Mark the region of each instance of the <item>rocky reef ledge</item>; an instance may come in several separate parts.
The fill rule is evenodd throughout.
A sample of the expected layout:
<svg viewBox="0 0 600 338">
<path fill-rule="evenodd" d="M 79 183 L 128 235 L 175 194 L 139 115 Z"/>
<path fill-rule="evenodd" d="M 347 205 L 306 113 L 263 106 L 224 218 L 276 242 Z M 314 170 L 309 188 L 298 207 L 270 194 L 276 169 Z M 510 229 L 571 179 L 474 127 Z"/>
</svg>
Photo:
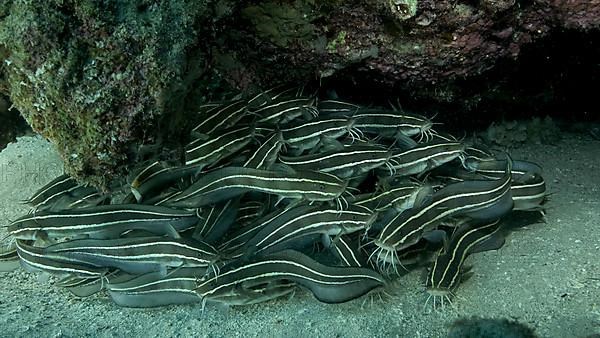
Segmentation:
<svg viewBox="0 0 600 338">
<path fill-rule="evenodd" d="M 199 103 L 221 97 L 226 86 L 245 91 L 269 87 L 284 80 L 300 82 L 326 80 L 333 77 L 349 80 L 368 79 L 374 83 L 409 91 L 424 87 L 446 89 L 421 91 L 429 99 L 445 103 L 455 95 L 446 90 L 452 81 L 477 76 L 494 67 L 500 59 L 517 58 L 523 46 L 562 29 L 585 32 L 600 27 L 600 4 L 592 1 L 547 0 L 533 1 L 507 0 L 456 1 L 410 0 L 313 1 L 309 0 L 239 2 L 235 1 L 151 0 L 128 1 L 56 0 L 43 1 L 7 0 L 0 3 L 0 92 L 8 96 L 33 129 L 56 144 L 70 174 L 101 187 L 122 174 L 124 165 L 135 159 L 135 149 L 143 144 L 179 143 L 179 135 L 185 135 L 191 119 L 198 119 L 193 109 Z"/>
</svg>

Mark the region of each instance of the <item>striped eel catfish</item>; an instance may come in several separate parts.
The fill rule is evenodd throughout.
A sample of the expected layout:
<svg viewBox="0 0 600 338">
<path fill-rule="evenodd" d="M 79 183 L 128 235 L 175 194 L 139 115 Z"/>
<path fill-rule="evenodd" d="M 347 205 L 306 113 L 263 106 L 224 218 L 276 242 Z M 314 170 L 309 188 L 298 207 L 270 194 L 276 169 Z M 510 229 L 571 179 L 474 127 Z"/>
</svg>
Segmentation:
<svg viewBox="0 0 600 338">
<path fill-rule="evenodd" d="M 320 114 L 329 115 L 327 114 L 334 115 L 343 115 L 350 116 L 360 109 L 360 106 L 355 104 L 350 103 L 337 100 L 322 100 L 317 103 L 317 108 Z"/>
<path fill-rule="evenodd" d="M 22 266 L 27 270 L 33 272 L 41 271 L 50 273 L 62 277 L 70 277 L 75 276 L 84 279 L 96 279 L 101 278 L 108 272 L 107 268 L 92 264 L 87 264 L 78 260 L 62 255 L 58 255 L 50 253 L 44 248 L 36 247 L 31 245 L 26 241 L 16 239 L 16 247 L 20 260 Z"/>
<path fill-rule="evenodd" d="M 284 144 L 283 136 L 279 130 L 267 138 L 257 150 L 249 156 L 249 158 L 244 162 L 243 167 L 268 170 L 276 162 L 278 155 Z"/>
<path fill-rule="evenodd" d="M 257 137 L 256 128 L 246 125 L 242 126 L 238 126 L 225 130 L 221 133 L 213 136 L 208 139 L 198 138 L 185 146 L 185 165 L 202 164 L 206 166 L 211 166 L 220 160 L 237 152 L 246 146 Z"/>
<path fill-rule="evenodd" d="M 192 238 L 203 241 L 210 244 L 213 244 L 223 236 L 235 221 L 240 203 L 240 198 L 234 198 L 203 209 L 201 214 L 198 215 L 199 221 L 192 235 Z"/>
<path fill-rule="evenodd" d="M 426 282 L 426 287 L 429 294 L 426 304 L 432 296 L 434 308 L 436 307 L 436 299 L 440 297 L 442 308 L 444 305 L 444 298 L 451 304 L 450 297 L 459 284 L 462 267 L 467 257 L 471 254 L 478 252 L 497 249 L 504 244 L 504 238 L 501 233 L 501 224 L 498 219 L 488 224 L 482 225 L 466 224 L 457 229 L 444 249 L 440 250 L 428 274 Z"/>
<path fill-rule="evenodd" d="M 144 200 L 155 196 L 162 191 L 172 186 L 179 181 L 187 177 L 192 177 L 200 173 L 203 166 L 202 164 L 196 165 L 189 165 L 180 167 L 176 166 L 170 166 L 160 161 L 156 161 L 141 170 L 131 182 L 130 187 L 131 191 L 138 203 L 140 203 Z"/>
<path fill-rule="evenodd" d="M 548 194 L 546 190 L 546 186 L 545 181 L 541 174 L 542 169 L 536 164 L 531 162 L 514 160 L 513 162 L 517 167 L 511 171 L 512 178 L 511 189 L 512 198 L 514 203 L 513 210 L 523 210 L 538 211 L 542 210 L 542 206 Z M 459 168 L 455 169 L 450 175 L 454 176 L 455 181 L 475 180 L 486 179 L 498 179 L 502 174 L 495 169 L 490 169 L 491 162 L 495 168 L 500 164 L 506 166 L 506 161 L 496 160 L 487 162 L 488 169 L 481 171 L 469 172 Z"/>
<path fill-rule="evenodd" d="M 337 150 L 295 157 L 279 156 L 279 161 L 297 170 L 311 170 L 329 173 L 345 179 L 357 176 L 384 165 L 387 165 L 391 169 L 395 163 L 390 158 L 392 154 L 389 150 L 375 145 L 368 146 L 362 145 L 351 145 Z"/>
<path fill-rule="evenodd" d="M 35 211 L 43 211 L 47 210 L 54 211 L 58 211 L 67 209 L 89 207 L 97 205 L 106 200 L 109 197 L 95 188 L 78 184 L 74 179 L 67 175 L 61 175 L 40 189 L 28 200 L 23 202 L 30 204 Z"/>
<path fill-rule="evenodd" d="M 249 99 L 247 104 L 247 108 L 251 113 L 270 104 L 286 99 L 299 98 L 303 96 L 305 88 L 303 87 L 283 85 L 279 85 L 263 91 L 257 94 L 253 97 Z"/>
<path fill-rule="evenodd" d="M 504 170 L 506 167 L 506 160 L 485 160 L 479 161 L 469 157 L 466 161 L 466 168 L 486 177 L 494 178 L 498 178 L 504 175 Z M 519 160 L 514 160 L 511 172 L 513 180 L 518 183 L 521 182 L 526 182 L 531 179 L 535 179 L 535 176 L 542 176 L 544 170 L 537 164 L 532 162 Z"/>
<path fill-rule="evenodd" d="M 377 214 L 365 207 L 350 205 L 343 210 L 338 210 L 324 205 L 318 206 L 302 205 L 285 210 L 283 214 L 267 224 L 251 239 L 247 242 L 246 246 L 254 254 L 276 250 L 282 247 L 282 244 L 293 240 L 297 240 L 301 237 L 317 234 L 324 234 L 338 236 L 355 232 L 367 228 L 376 218 Z"/>
<path fill-rule="evenodd" d="M 217 133 L 216 132 L 236 125 L 247 113 L 247 102 L 244 100 L 235 100 L 225 104 L 216 106 L 208 105 L 201 108 L 198 114 L 202 116 L 202 121 L 192 130 L 192 134 L 211 136 Z"/>
<path fill-rule="evenodd" d="M 502 179 L 481 181 L 467 181 L 451 184 L 436 192 L 429 203 L 417 208 L 410 209 L 390 218 L 374 243 L 378 247 L 371 255 L 377 257 L 380 261 L 385 259 L 382 255 L 397 254 L 396 251 L 406 248 L 416 243 L 424 232 L 434 229 L 443 220 L 448 217 L 463 216 L 484 220 L 495 219 L 501 217 L 510 211 L 513 206 L 511 191 L 511 178 L 510 171 L 512 161 L 508 161 L 506 173 Z"/>
<path fill-rule="evenodd" d="M 348 200 L 349 203 L 363 206 L 376 211 L 381 211 L 392 208 L 399 212 L 412 208 L 416 205 L 421 205 L 423 201 L 428 200 L 433 193 L 433 187 L 429 185 L 410 181 L 399 183 L 382 191 L 378 191 L 371 193 L 358 195 Z"/>
<path fill-rule="evenodd" d="M 77 182 L 67 174 L 63 174 L 48 183 L 41 188 L 30 198 L 24 202 L 38 210 L 42 210 L 50 206 L 58 199 L 78 187 Z"/>
<path fill-rule="evenodd" d="M 325 234 L 322 237 L 322 243 L 327 248 L 339 259 L 342 266 L 365 267 L 367 266 L 367 258 L 359 247 L 359 233 L 352 233 L 354 234 L 335 236 L 335 237 Z"/>
<path fill-rule="evenodd" d="M 105 287 L 111 283 L 117 283 L 132 279 L 135 275 L 128 274 L 116 269 L 111 271 L 109 270 L 100 278 L 82 278 L 75 275 L 68 276 L 57 281 L 55 285 L 66 289 L 75 296 L 82 298 L 88 297 L 105 289 Z"/>
<path fill-rule="evenodd" d="M 229 235 L 219 246 L 219 251 L 226 252 L 228 257 L 233 258 L 242 256 L 245 251 L 239 249 L 242 247 L 247 246 L 248 241 L 254 237 L 255 237 L 256 233 L 262 230 L 266 226 L 272 222 L 276 222 L 278 218 L 289 217 L 290 213 L 284 213 L 288 209 L 281 208 L 273 210 L 269 213 L 254 220 L 248 224 Z M 291 209 L 294 210 L 303 210 L 301 209 Z"/>
<path fill-rule="evenodd" d="M 414 114 L 403 113 L 398 111 L 383 110 L 377 109 L 359 109 L 352 117 L 355 127 L 361 130 L 365 133 L 374 134 L 386 138 L 396 138 L 400 135 L 406 136 L 425 135 L 429 139 L 433 123 L 426 117 Z"/>
<path fill-rule="evenodd" d="M 167 267 L 175 268 L 180 267 L 210 267 L 219 259 L 219 254 L 215 248 L 204 242 L 181 238 L 175 239 L 163 237 L 131 237 L 106 240 L 90 239 L 73 240 L 51 245 L 43 249 L 43 253 L 68 258 L 84 264 L 116 268 L 128 273 L 139 274 L 157 271 L 166 272 Z"/>
<path fill-rule="evenodd" d="M 218 299 L 221 295 L 228 294 L 272 281 L 283 280 L 290 280 L 310 290 L 319 301 L 327 303 L 342 303 L 359 297 L 377 288 L 385 286 L 386 282 L 383 277 L 371 269 L 356 267 L 331 267 L 319 263 L 299 252 L 291 250 L 286 250 L 264 256 L 256 256 L 250 260 L 237 260 L 221 268 L 218 277 L 210 273 L 198 282 L 196 292 L 204 299 Z"/>
<path fill-rule="evenodd" d="M 238 227 L 243 227 L 249 224 L 260 217 L 263 216 L 266 211 L 268 206 L 264 202 L 258 201 L 248 200 L 250 201 L 243 201 L 237 211 L 236 218 L 234 222 Z"/>
<path fill-rule="evenodd" d="M 283 280 L 274 280 L 268 282 L 238 289 L 231 289 L 229 293 L 223 293 L 209 299 L 211 302 L 219 302 L 231 306 L 248 305 L 261 303 L 285 296 L 291 294 L 293 295 L 297 288 L 295 283 Z M 203 306 L 209 300 L 208 298 L 205 298 L 203 302 Z"/>
<path fill-rule="evenodd" d="M 107 285 L 108 292 L 113 301 L 119 306 L 141 308 L 153 307 L 176 304 L 186 304 L 198 302 L 202 300 L 195 291 L 197 280 L 206 273 L 206 268 L 196 267 L 184 267 L 175 269 L 167 274 L 160 272 L 151 272 L 137 276 L 125 281 L 119 282 L 109 282 Z"/>
<path fill-rule="evenodd" d="M 281 129 L 282 136 L 286 144 L 291 147 L 297 149 L 301 152 L 305 150 L 313 149 L 317 145 L 322 142 L 322 139 L 336 139 L 348 134 L 354 139 L 361 139 L 362 133 L 360 130 L 354 127 L 352 119 L 341 116 L 339 117 L 326 117 L 318 118 L 308 122 L 299 123 L 293 126 Z"/>
<path fill-rule="evenodd" d="M 196 224 L 198 220 L 195 211 L 180 210 L 157 206 L 130 204 L 132 205 L 104 205 L 91 208 L 68 210 L 54 213 L 45 211 L 27 215 L 16 220 L 8 226 L 8 233 L 17 239 L 33 240 L 39 237 L 61 238 L 86 235 L 92 238 L 117 238 L 124 232 L 135 229 L 144 230 L 159 235 L 169 235 L 173 237 L 178 237 L 177 231 L 182 231 Z"/>
<path fill-rule="evenodd" d="M 534 175 L 523 183 L 513 183 L 511 187 L 512 198 L 514 203 L 513 210 L 530 211 L 542 211 L 542 205 L 548 196 L 545 181 L 541 175 Z"/>
<path fill-rule="evenodd" d="M 110 196 L 104 193 L 93 187 L 80 186 L 69 194 L 70 196 L 65 196 L 58 201 L 50 210 L 54 211 L 58 211 L 68 209 L 74 209 L 94 207 L 104 203 Z"/>
<path fill-rule="evenodd" d="M 264 125 L 283 125 L 301 116 L 310 119 L 318 115 L 318 110 L 314 107 L 315 99 L 312 97 L 304 97 L 302 98 L 286 98 L 279 100 L 273 102 L 253 111 L 253 114 L 260 116 L 259 117 L 256 123 Z"/>
<path fill-rule="evenodd" d="M 306 171 L 287 172 L 281 171 L 270 171 L 239 167 L 228 167 L 215 170 L 204 175 L 196 182 L 188 188 L 164 204 L 172 207 L 195 208 L 226 200 L 247 192 L 253 191 L 277 195 L 281 198 L 290 198 L 311 201 L 333 201 L 342 198 L 347 183 L 333 175 L 325 173 Z"/>
<path fill-rule="evenodd" d="M 391 160 L 392 166 L 396 175 L 405 176 L 420 174 L 440 166 L 462 156 L 466 146 L 460 142 L 449 142 L 443 141 L 441 142 L 435 142 L 420 144 L 411 149 L 400 151 L 391 156 Z"/>
</svg>

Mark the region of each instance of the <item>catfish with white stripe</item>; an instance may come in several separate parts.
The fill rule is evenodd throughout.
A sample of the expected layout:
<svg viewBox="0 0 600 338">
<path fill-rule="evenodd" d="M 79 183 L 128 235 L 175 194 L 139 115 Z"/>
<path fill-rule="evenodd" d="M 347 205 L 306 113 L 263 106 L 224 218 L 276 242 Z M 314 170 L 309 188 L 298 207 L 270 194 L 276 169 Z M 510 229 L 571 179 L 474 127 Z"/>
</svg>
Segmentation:
<svg viewBox="0 0 600 338">
<path fill-rule="evenodd" d="M 455 231 L 446 247 L 439 252 L 429 272 L 426 282 L 427 291 L 433 299 L 434 307 L 436 306 L 436 299 L 441 297 L 441 304 L 444 305 L 444 298 L 450 302 L 450 296 L 460 283 L 461 271 L 467 257 L 471 254 L 476 252 L 499 249 L 504 243 L 504 238 L 500 232 L 501 224 L 499 220 L 484 225 L 470 224 L 466 224 Z"/>
<path fill-rule="evenodd" d="M 548 195 L 544 178 L 540 174 L 541 168 L 532 162 L 520 161 L 513 161 L 520 167 L 511 171 L 512 176 L 511 191 L 513 203 L 514 203 L 513 210 L 519 210 L 542 211 L 542 206 Z M 473 172 L 469 172 L 462 168 L 455 168 L 446 174 L 453 176 L 452 181 L 482 180 L 480 179 L 496 179 L 499 175 L 497 171 Z M 494 162 L 506 165 L 506 161 L 493 160 Z"/>
<path fill-rule="evenodd" d="M 359 109 L 352 117 L 355 123 L 355 127 L 363 131 L 364 133 L 375 134 L 381 137 L 390 138 L 397 138 L 403 136 L 428 135 L 431 131 L 433 124 L 427 117 L 414 114 L 403 113 L 398 111 L 375 109 Z"/>
<path fill-rule="evenodd" d="M 302 237 L 317 234 L 323 234 L 335 236 L 352 233 L 369 227 L 375 219 L 377 215 L 371 210 L 365 207 L 350 205 L 342 211 L 328 206 L 319 206 L 301 205 L 286 210 L 283 214 L 264 226 L 254 237 L 247 242 L 246 247 L 254 254 L 258 254 L 262 252 L 270 252 L 275 251 L 284 244 Z"/>
<path fill-rule="evenodd" d="M 353 198 L 349 199 L 348 202 L 363 206 L 376 211 L 382 211 L 393 207 L 398 213 L 414 207 L 429 199 L 433 193 L 433 187 L 426 184 L 422 184 L 415 182 L 407 181 L 397 184 L 382 191 L 376 191 L 372 193 L 357 195 Z"/>
<path fill-rule="evenodd" d="M 64 288 L 74 295 L 80 298 L 88 297 L 104 290 L 106 286 L 112 283 L 116 283 L 131 279 L 135 276 L 133 275 L 122 272 L 117 269 L 109 270 L 100 278 L 95 279 L 91 278 L 83 278 L 76 276 L 68 276 L 55 282 L 54 285 Z"/>
<path fill-rule="evenodd" d="M 281 162 L 297 170 L 313 170 L 332 174 L 342 178 L 348 178 L 358 176 L 371 170 L 386 165 L 392 167 L 390 163 L 391 152 L 388 150 L 379 146 L 371 145 L 351 145 L 341 149 L 326 152 L 295 157 L 281 156 L 279 158 Z"/>
<path fill-rule="evenodd" d="M 388 255 L 393 254 L 416 243 L 424 232 L 434 229 L 441 221 L 448 217 L 459 216 L 465 216 L 477 219 L 487 220 L 501 217 L 510 211 L 513 206 L 511 191 L 511 178 L 510 171 L 512 161 L 508 161 L 506 173 L 502 179 L 481 181 L 466 181 L 448 185 L 433 195 L 432 201 L 418 208 L 410 209 L 390 218 L 374 243 L 379 247 L 376 251 L 378 257 L 382 254 Z"/>
<path fill-rule="evenodd" d="M 206 166 L 210 166 L 216 163 L 220 160 L 233 154 L 242 149 L 257 137 L 256 128 L 246 125 L 231 128 L 212 136 L 208 139 L 203 139 L 199 138 L 186 145 L 185 150 L 185 165 L 200 164 Z"/>
<path fill-rule="evenodd" d="M 468 158 L 465 162 L 467 169 L 474 171 L 478 174 L 493 178 L 497 178 L 503 176 L 504 172 L 504 168 L 506 168 L 506 160 L 499 160 L 495 159 L 491 160 L 476 160 L 472 158 Z M 511 172 L 513 180 L 516 182 L 526 182 L 531 179 L 535 179 L 536 176 L 541 176 L 543 173 L 543 169 L 537 164 L 532 162 L 520 160 L 514 160 Z"/>
<path fill-rule="evenodd" d="M 359 234 L 357 233 L 347 235 L 333 236 L 325 234 L 322 237 L 322 244 L 327 248 L 340 260 L 340 264 L 344 266 L 365 267 L 367 266 L 367 258 L 361 250 L 360 247 Z"/>
<path fill-rule="evenodd" d="M 361 139 L 361 132 L 353 126 L 353 120 L 343 116 L 341 117 L 325 117 L 319 118 L 306 122 L 302 122 L 293 126 L 281 129 L 282 136 L 287 146 L 298 149 L 301 151 L 312 149 L 320 143 L 323 138 L 335 139 L 348 134 L 354 139 Z"/>
<path fill-rule="evenodd" d="M 202 120 L 192 131 L 192 135 L 196 134 L 201 135 L 211 136 L 222 130 L 233 126 L 241 120 L 247 113 L 246 104 L 248 103 L 244 100 L 233 100 L 235 101 L 228 102 L 215 106 L 212 104 L 205 106 L 209 109 L 202 109 L 198 114 L 202 116 Z"/>
<path fill-rule="evenodd" d="M 44 252 L 53 255 L 59 255 L 92 265 L 116 268 L 128 273 L 138 274 L 156 271 L 166 271 L 166 267 L 208 267 L 215 263 L 219 258 L 217 250 L 209 244 L 199 241 L 181 238 L 175 239 L 164 237 L 131 237 L 106 240 L 90 239 L 73 240 L 51 245 L 45 248 Z"/>
<path fill-rule="evenodd" d="M 359 297 L 377 288 L 383 287 L 386 283 L 383 277 L 371 269 L 356 267 L 332 267 L 321 264 L 301 253 L 291 250 L 287 250 L 264 256 L 256 256 L 250 260 L 237 260 L 221 268 L 218 277 L 211 273 L 199 281 L 196 290 L 203 299 L 217 298 L 225 294 L 230 294 L 238 290 L 273 281 L 282 280 L 290 280 L 311 291 L 319 301 L 327 303 L 342 303 Z"/>
<path fill-rule="evenodd" d="M 275 299 L 287 295 L 292 294 L 296 291 L 297 287 L 296 283 L 284 280 L 274 280 L 265 283 L 237 289 L 233 289 L 230 293 L 224 293 L 210 298 L 211 302 L 216 302 L 225 304 L 229 306 L 233 306 L 257 304 Z M 205 304 L 209 299 L 205 298 L 203 304 Z"/>
<path fill-rule="evenodd" d="M 440 166 L 462 156 L 465 148 L 464 144 L 460 142 L 435 142 L 419 144 L 412 148 L 407 150 L 403 150 L 396 153 L 391 157 L 392 166 L 396 175 L 405 176 L 420 174 Z M 381 169 L 380 172 L 384 173 Z"/>
<path fill-rule="evenodd" d="M 43 211 L 21 217 L 10 224 L 8 228 L 9 234 L 18 239 L 29 240 L 34 240 L 40 235 L 52 238 L 61 238 L 87 235 L 92 238 L 116 238 L 126 231 L 137 229 L 146 231 L 159 235 L 168 235 L 178 238 L 177 231 L 182 231 L 196 224 L 198 220 L 195 211 L 180 210 L 158 206 L 142 205 L 125 205 L 106 205 L 82 209 L 68 210 L 54 213 Z"/>
<path fill-rule="evenodd" d="M 250 112 L 253 112 L 270 104 L 275 103 L 275 101 L 281 101 L 285 99 L 300 98 L 304 93 L 304 89 L 303 87 L 284 85 L 277 85 L 277 86 L 270 88 L 259 93 L 255 95 L 251 98 L 248 101 L 247 107 Z"/>
<path fill-rule="evenodd" d="M 111 298 L 117 305 L 126 307 L 143 308 L 153 307 L 176 304 L 186 304 L 198 302 L 202 300 L 194 290 L 196 287 L 196 281 L 206 273 L 206 268 L 189 267 L 175 269 L 166 275 L 161 272 L 150 272 L 122 282 L 112 282 L 107 285 L 107 290 Z"/>
<path fill-rule="evenodd" d="M 173 166 L 167 164 L 159 161 L 156 161 L 141 170 L 131 183 L 130 188 L 138 203 L 153 197 L 185 178 L 190 178 L 200 173 L 203 165 Z"/>
<path fill-rule="evenodd" d="M 97 206 L 104 203 L 111 196 L 92 187 L 79 186 L 67 195 L 63 196 L 56 204 L 53 208 L 50 208 L 50 210 L 55 211 L 70 209 L 88 208 Z"/>
<path fill-rule="evenodd" d="M 238 250 L 242 247 L 260 231 L 267 225 L 281 217 L 288 217 L 289 215 L 284 214 L 285 208 L 278 208 L 246 225 L 229 235 L 219 246 L 219 250 L 223 252 L 227 252 L 227 256 L 230 258 L 234 258 L 242 256 L 244 250 Z"/>
<path fill-rule="evenodd" d="M 31 245 L 27 241 L 16 239 L 16 249 L 20 259 L 21 265 L 27 270 L 33 272 L 41 271 L 50 273 L 62 277 L 67 277 L 76 276 L 83 279 L 93 279 L 100 278 L 108 272 L 108 268 L 93 264 L 89 264 L 63 255 L 58 255 L 50 253 L 44 248 L 36 247 Z"/>
<path fill-rule="evenodd" d="M 317 108 L 320 114 L 327 115 L 329 114 L 334 115 L 339 115 L 337 116 L 343 115 L 350 116 L 360 109 L 361 106 L 347 102 L 336 100 L 322 100 L 317 103 Z"/>
<path fill-rule="evenodd" d="M 243 167 L 268 170 L 276 162 L 278 155 L 280 151 L 284 145 L 284 141 L 281 132 L 277 131 L 269 136 L 256 151 L 252 153 L 248 159 L 244 162 Z"/>
<path fill-rule="evenodd" d="M 319 114 L 315 106 L 314 105 L 315 101 L 313 97 L 305 97 L 303 98 L 286 98 L 279 100 L 273 102 L 253 111 L 254 114 L 259 116 L 257 123 L 264 125 L 274 125 L 287 123 L 303 115 L 307 119 L 311 119 Z"/>
<path fill-rule="evenodd" d="M 78 187 L 77 182 L 67 174 L 63 174 L 51 181 L 41 188 L 30 198 L 24 202 L 36 209 L 43 210 L 52 206 L 53 202 L 70 191 Z"/>
<path fill-rule="evenodd" d="M 249 200 L 250 201 L 243 201 L 240 206 L 237 212 L 236 218 L 234 224 L 238 227 L 243 227 L 249 224 L 260 217 L 264 215 L 267 210 L 267 205 L 265 202 Z"/>
<path fill-rule="evenodd" d="M 196 226 L 192 238 L 203 241 L 210 244 L 216 243 L 229 229 L 236 219 L 238 208 L 240 204 L 240 198 L 234 198 L 202 209 L 202 213 L 198 215 L 200 220 Z"/>
<path fill-rule="evenodd" d="M 543 209 L 542 206 L 548 195 L 545 182 L 542 176 L 537 174 L 532 176 L 524 183 L 513 183 L 511 187 L 512 198 L 514 203 L 513 210 L 530 211 L 539 211 Z"/>
<path fill-rule="evenodd" d="M 297 171 L 293 172 L 260 170 L 256 169 L 239 167 L 228 167 L 212 171 L 200 177 L 198 181 L 181 193 L 163 204 L 170 206 L 188 208 L 195 208 L 226 200 L 250 191 L 276 195 L 282 198 L 290 198 L 311 201 L 332 201 L 338 199 L 344 193 L 347 183 L 333 175 L 324 173 L 308 171 Z"/>
<path fill-rule="evenodd" d="M 87 207 L 97 205 L 106 200 L 108 196 L 94 188 L 79 184 L 72 178 L 65 174 L 55 179 L 36 192 L 26 203 L 30 204 L 35 211 L 49 210 L 58 211 L 72 208 Z"/>
</svg>

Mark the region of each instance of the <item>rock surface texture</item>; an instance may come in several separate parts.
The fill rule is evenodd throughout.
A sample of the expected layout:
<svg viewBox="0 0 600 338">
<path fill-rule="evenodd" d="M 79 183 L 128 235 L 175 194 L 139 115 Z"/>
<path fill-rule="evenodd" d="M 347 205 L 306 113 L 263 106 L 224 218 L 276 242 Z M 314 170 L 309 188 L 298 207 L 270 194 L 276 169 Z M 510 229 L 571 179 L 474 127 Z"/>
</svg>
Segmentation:
<svg viewBox="0 0 600 338">
<path fill-rule="evenodd" d="M 152 0 L 127 1 L 57 0 L 44 1 L 8 0 L 0 3 L 0 55 L 4 60 L 1 66 L 0 87 L 35 130 L 56 144 L 69 172 L 96 185 L 104 185 L 122 173 L 122 166 L 131 160 L 132 145 L 169 140 L 191 127 L 187 121 L 195 119 L 193 105 L 217 97 L 223 81 L 237 89 L 246 90 L 269 87 L 284 80 L 299 83 L 336 77 L 350 81 L 368 78 L 374 83 L 406 90 L 435 86 L 441 89 L 427 93 L 428 98 L 441 102 L 452 100 L 453 94 L 444 89 L 451 82 L 479 75 L 495 66 L 500 59 L 517 58 L 523 46 L 563 29 L 586 32 L 600 27 L 600 1 L 543 0 L 535 1 L 503 0 L 459 1 L 407 0 L 316 1 L 308 0 L 238 2 L 234 1 Z"/>
</svg>

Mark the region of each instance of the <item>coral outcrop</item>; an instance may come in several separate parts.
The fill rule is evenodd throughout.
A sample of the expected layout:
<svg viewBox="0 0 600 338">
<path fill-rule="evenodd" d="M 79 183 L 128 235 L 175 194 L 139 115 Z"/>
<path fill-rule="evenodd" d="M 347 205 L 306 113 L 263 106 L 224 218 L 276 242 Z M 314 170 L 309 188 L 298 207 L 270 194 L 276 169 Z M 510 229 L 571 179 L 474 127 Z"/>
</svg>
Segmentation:
<svg viewBox="0 0 600 338">
<path fill-rule="evenodd" d="M 117 168 L 126 161 L 131 143 L 151 142 L 163 120 L 168 117 L 175 129 L 180 125 L 183 97 L 190 89 L 186 87 L 202 72 L 204 61 L 200 47 L 202 25 L 211 19 L 204 2 L 192 1 L 30 1 L 19 0 L 5 2 L 0 11 L 0 42 L 9 52 L 2 65 L 6 78 L 6 89 L 15 105 L 34 129 L 57 145 L 70 173 L 80 178 L 86 177 L 94 185 L 105 185 L 118 173 Z"/>
<path fill-rule="evenodd" d="M 184 114 L 194 105 L 218 94 L 222 87 L 221 79 L 241 91 L 267 87 L 283 81 L 298 82 L 336 78 L 349 82 L 366 79 L 374 83 L 412 92 L 438 102 L 450 102 L 458 95 L 451 81 L 468 79 L 494 67 L 500 59 L 518 57 L 523 46 L 562 29 L 588 31 L 600 27 L 600 3 L 591 1 L 545 0 L 535 1 L 505 0 L 458 1 L 408 0 L 317 1 L 305 0 L 238 2 L 234 1 L 152 0 L 127 1 L 57 0 L 42 1 L 6 0 L 0 4 L 0 55 L 3 59 L 0 87 L 35 130 L 55 143 L 62 154 L 69 172 L 96 185 L 106 185 L 130 159 L 130 146 L 155 142 L 159 136 L 163 142 L 182 134 L 192 116 Z"/>
</svg>

